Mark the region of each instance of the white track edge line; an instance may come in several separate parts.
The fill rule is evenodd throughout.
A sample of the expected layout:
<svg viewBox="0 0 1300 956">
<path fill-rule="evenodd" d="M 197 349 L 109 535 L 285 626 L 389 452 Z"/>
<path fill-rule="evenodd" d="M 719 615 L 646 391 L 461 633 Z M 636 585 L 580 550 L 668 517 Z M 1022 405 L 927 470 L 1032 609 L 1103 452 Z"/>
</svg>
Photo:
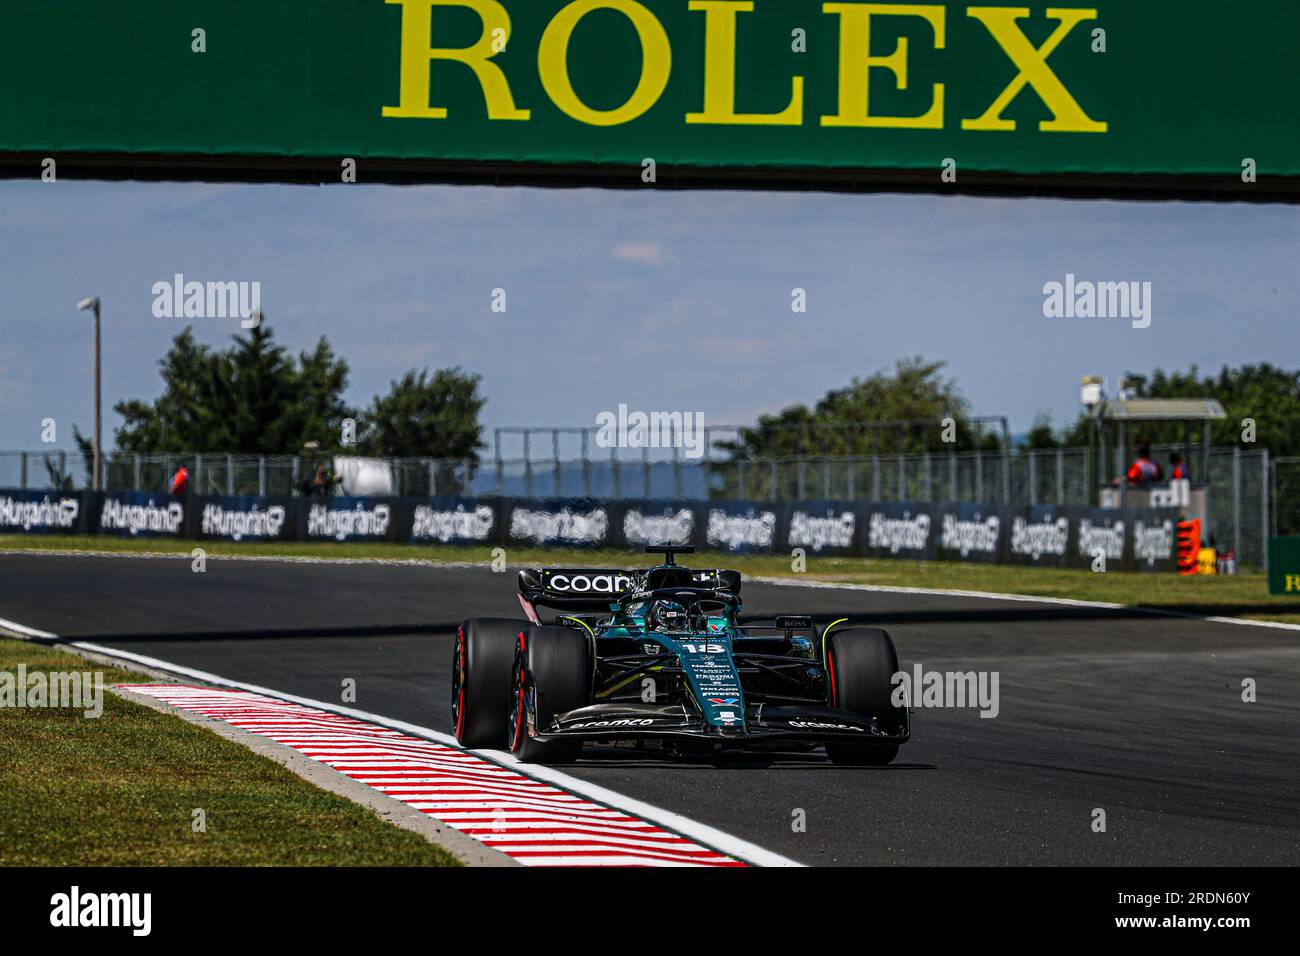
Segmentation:
<svg viewBox="0 0 1300 956">
<path fill-rule="evenodd" d="M 684 816 L 540 765 L 522 764 L 511 754 L 494 750 L 474 751 L 467 751 L 492 762 L 507 766 L 526 777 L 554 784 L 570 792 L 629 813 L 701 842 L 705 847 L 759 866 L 800 867 L 804 865 L 730 834 Z M 463 751 L 453 737 L 438 731 L 353 708 L 314 700 L 235 680 L 162 660 L 85 641 L 65 641 L 57 635 L 0 618 L 0 626 L 27 636 L 56 641 L 88 651 L 126 660 L 219 686 L 242 690 L 384 726 Z"/>
<path fill-rule="evenodd" d="M 444 567 L 459 569 L 490 567 L 487 562 L 453 562 L 427 558 L 326 557 L 322 556 L 298 555 L 208 554 L 205 558 L 210 561 L 275 562 L 289 563 L 346 565 L 367 564 L 385 566 Z M 174 559 L 193 560 L 192 552 L 170 551 L 105 551 L 89 549 L 0 548 L 0 556 L 16 556 L 43 555 L 61 557 L 95 557 L 129 559 Z"/>
</svg>

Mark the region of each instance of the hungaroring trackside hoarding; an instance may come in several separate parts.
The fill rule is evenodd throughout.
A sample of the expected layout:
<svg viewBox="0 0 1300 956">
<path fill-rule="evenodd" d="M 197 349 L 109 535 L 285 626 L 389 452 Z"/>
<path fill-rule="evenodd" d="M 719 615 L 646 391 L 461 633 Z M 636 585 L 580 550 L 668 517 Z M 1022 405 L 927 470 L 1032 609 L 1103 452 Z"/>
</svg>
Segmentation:
<svg viewBox="0 0 1300 956">
<path fill-rule="evenodd" d="M 637 186 L 650 159 L 660 180 L 846 186 L 892 183 L 941 191 L 990 184 L 1039 191 L 1187 190 L 1193 186 L 1233 198 L 1300 195 L 1299 2 L 1282 0 L 1236 5 L 1206 0 L 1095 0 L 1089 3 L 871 3 L 798 0 L 229 0 L 196 4 L 162 0 L 9 0 L 0 6 L 0 169 L 7 176 L 39 176 L 44 157 L 93 175 L 223 177 L 339 179 L 342 162 L 355 159 L 358 179 L 524 179 L 550 176 Z M 955 185 L 940 178 L 946 160 L 953 163 Z M 1242 176 L 1249 161 L 1258 181 Z"/>
<path fill-rule="evenodd" d="M 1120 570 L 1174 571 L 1177 515 L 1176 510 L 926 503 L 710 501 L 478 498 L 174 496 L 138 491 L 70 492 L 0 489 L 0 534 L 95 534 L 128 537 L 245 541 L 392 542 L 416 545 L 467 544 L 556 549 L 620 548 L 638 551 L 648 544 L 691 544 L 705 550 L 737 553 L 831 555 Z"/>
</svg>

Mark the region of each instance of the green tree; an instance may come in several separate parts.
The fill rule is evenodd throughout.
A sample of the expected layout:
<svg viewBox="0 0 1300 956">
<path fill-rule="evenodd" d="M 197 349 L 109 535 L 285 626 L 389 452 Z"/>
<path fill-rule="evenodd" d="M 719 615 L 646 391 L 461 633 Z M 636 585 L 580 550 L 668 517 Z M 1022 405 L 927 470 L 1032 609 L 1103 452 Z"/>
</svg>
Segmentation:
<svg viewBox="0 0 1300 956">
<path fill-rule="evenodd" d="M 958 390 L 955 381 L 942 375 L 946 362 L 925 360 L 919 356 L 898 361 L 893 370 L 882 370 L 864 379 L 854 378 L 848 386 L 830 391 L 811 408 L 802 404 L 791 405 L 777 414 L 761 416 L 753 428 L 742 429 L 736 441 L 718 445 L 741 458 L 789 457 L 803 455 L 861 455 L 946 449 L 954 446 L 944 442 L 942 420 L 951 416 L 956 449 L 972 449 L 977 442 L 983 447 L 998 448 L 999 437 L 986 431 L 979 435 L 968 419 L 970 407 Z M 872 429 L 861 424 L 875 422 L 913 422 L 905 427 Z"/>
<path fill-rule="evenodd" d="M 1032 427 L 1024 436 L 1019 446 L 1026 449 L 1054 449 L 1062 446 L 1062 441 L 1053 428 L 1050 416 L 1045 414 L 1040 414 L 1036 418 Z"/>
<path fill-rule="evenodd" d="M 189 327 L 178 334 L 160 364 L 164 387 L 162 395 L 152 403 L 137 399 L 119 401 L 114 408 L 125 420 L 115 434 L 118 449 L 129 452 L 219 452 L 260 454 L 295 454 L 309 441 L 318 441 L 323 450 L 341 450 L 342 420 L 357 414 L 342 400 L 348 377 L 347 363 L 336 357 L 323 336 L 313 351 L 301 353 L 296 360 L 274 341 L 270 327 L 264 321 L 245 336 L 235 336 L 232 347 L 219 351 L 196 342 Z"/>
<path fill-rule="evenodd" d="M 1255 444 L 1244 447 L 1268 448 L 1274 456 L 1300 456 L 1300 371 L 1289 371 L 1266 362 L 1235 367 L 1223 366 L 1217 375 L 1203 375 L 1195 364 L 1185 371 L 1165 371 L 1159 368 L 1150 373 L 1125 373 L 1140 398 L 1214 398 L 1223 405 L 1227 418 L 1212 424 L 1211 439 L 1214 445 L 1228 446 L 1242 443 L 1243 419 L 1253 419 L 1256 425 Z M 1133 442 L 1144 439 L 1153 443 L 1174 443 L 1183 441 L 1182 424 L 1143 423 L 1140 434 L 1129 430 Z M 1086 416 L 1080 416 L 1065 435 L 1068 444 L 1087 444 L 1094 425 Z M 1193 431 L 1194 440 L 1200 442 L 1201 432 L 1198 424 Z"/>
<path fill-rule="evenodd" d="M 437 370 L 430 378 L 427 370 L 410 370 L 399 380 L 393 382 L 387 396 L 376 396 L 362 417 L 363 431 L 359 447 L 367 454 L 390 456 L 429 457 L 468 460 L 477 466 L 482 436 L 479 414 L 486 400 L 477 391 L 482 377 L 456 367 Z"/>
</svg>

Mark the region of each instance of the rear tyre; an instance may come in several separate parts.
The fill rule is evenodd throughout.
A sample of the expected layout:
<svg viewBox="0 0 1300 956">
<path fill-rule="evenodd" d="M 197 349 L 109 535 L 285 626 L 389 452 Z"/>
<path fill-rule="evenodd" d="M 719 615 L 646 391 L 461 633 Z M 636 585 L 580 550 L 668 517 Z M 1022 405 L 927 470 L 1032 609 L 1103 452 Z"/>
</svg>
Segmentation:
<svg viewBox="0 0 1300 956">
<path fill-rule="evenodd" d="M 530 727 L 540 730 L 548 729 L 556 716 L 586 705 L 590 698 L 591 666 L 587 636 L 565 627 L 547 626 L 531 626 L 517 636 L 512 685 L 512 703 L 508 728 L 509 748 L 522 762 L 563 763 L 577 759 L 583 743 L 577 740 L 540 741 L 529 735 Z"/>
<path fill-rule="evenodd" d="M 906 714 L 892 704 L 893 675 L 898 672 L 897 653 L 889 634 L 883 629 L 854 627 L 832 632 L 826 639 L 827 698 L 829 706 L 846 710 L 868 719 L 874 718 L 880 727 L 892 733 L 901 733 Z M 833 763 L 858 766 L 883 766 L 893 761 L 899 752 L 899 745 L 848 741 L 833 741 L 826 744 L 827 755 Z"/>
<path fill-rule="evenodd" d="M 453 651 L 451 688 L 452 694 L 452 724 L 455 738 L 463 747 L 500 749 L 508 744 L 500 717 L 511 701 L 511 678 L 518 635 L 529 626 L 526 620 L 491 619 L 468 619 L 458 629 Z"/>
</svg>

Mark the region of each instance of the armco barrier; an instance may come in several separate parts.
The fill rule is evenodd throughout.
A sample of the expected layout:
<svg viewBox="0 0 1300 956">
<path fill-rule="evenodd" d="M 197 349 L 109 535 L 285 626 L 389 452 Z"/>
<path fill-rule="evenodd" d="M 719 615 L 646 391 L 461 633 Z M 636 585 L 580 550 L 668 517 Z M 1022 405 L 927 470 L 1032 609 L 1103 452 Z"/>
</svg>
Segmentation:
<svg viewBox="0 0 1300 956">
<path fill-rule="evenodd" d="M 175 496 L 137 492 L 39 492 L 0 489 L 0 534 L 82 533 L 240 541 L 387 541 L 413 544 L 487 544 L 514 547 L 639 549 L 649 543 L 675 543 L 734 553 L 830 555 L 1088 568 L 1104 559 L 1107 570 L 1175 570 L 1177 515 L 1173 509 L 1117 510 L 1077 507 L 823 501 L 784 503 L 730 501 L 474 498 Z"/>
</svg>

